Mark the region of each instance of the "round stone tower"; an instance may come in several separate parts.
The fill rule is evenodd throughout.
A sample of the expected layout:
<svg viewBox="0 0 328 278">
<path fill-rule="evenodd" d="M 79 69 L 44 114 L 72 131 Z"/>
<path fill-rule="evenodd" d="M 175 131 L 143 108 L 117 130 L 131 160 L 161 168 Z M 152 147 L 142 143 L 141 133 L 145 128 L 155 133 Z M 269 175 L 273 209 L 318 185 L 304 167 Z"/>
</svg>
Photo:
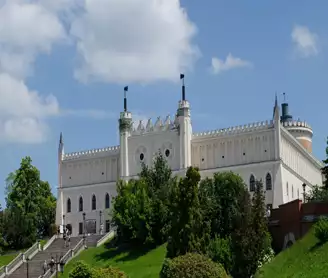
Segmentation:
<svg viewBox="0 0 328 278">
<path fill-rule="evenodd" d="M 313 132 L 311 127 L 304 121 L 297 120 L 297 121 L 293 120 L 293 116 L 289 114 L 289 110 L 288 103 L 283 103 L 282 106 L 282 113 L 281 120 L 282 124 L 297 140 L 307 151 L 311 153 L 312 151 L 312 142 Z"/>
</svg>

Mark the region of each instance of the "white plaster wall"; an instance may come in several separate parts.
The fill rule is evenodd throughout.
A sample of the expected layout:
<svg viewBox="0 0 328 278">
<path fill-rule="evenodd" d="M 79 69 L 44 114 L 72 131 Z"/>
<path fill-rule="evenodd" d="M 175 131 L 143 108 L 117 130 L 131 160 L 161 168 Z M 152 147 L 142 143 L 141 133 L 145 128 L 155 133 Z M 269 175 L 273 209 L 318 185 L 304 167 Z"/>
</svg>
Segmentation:
<svg viewBox="0 0 328 278">
<path fill-rule="evenodd" d="M 322 178 L 321 169 L 322 165 L 313 155 L 309 153 L 299 144 L 295 138 L 288 134 L 288 131 L 283 130 L 281 138 L 281 148 L 282 160 L 284 167 L 289 169 L 289 172 L 293 173 L 293 175 L 297 177 L 301 184 L 304 182 L 309 186 L 316 185 L 322 185 Z"/>
<path fill-rule="evenodd" d="M 170 130 L 166 131 L 163 131 L 147 133 L 140 135 L 131 136 L 128 141 L 129 147 L 128 146 L 129 164 L 130 176 L 136 175 L 140 172 L 141 168 L 140 154 L 143 153 L 144 155 L 144 163 L 150 166 L 157 152 L 158 152 L 160 149 L 165 158 L 165 150 L 168 149 L 170 150 L 170 154 L 167 159 L 168 163 L 172 170 L 176 170 L 179 169 L 180 157 L 180 148 L 179 135 L 177 130 Z"/>
<path fill-rule="evenodd" d="M 275 152 L 274 135 L 274 128 L 264 130 L 251 132 L 240 134 L 231 134 L 230 136 L 218 137 L 197 137 L 192 140 L 192 165 L 200 168 L 201 169 L 208 169 L 253 163 L 273 160 Z"/>
<path fill-rule="evenodd" d="M 109 193 L 111 199 L 116 196 L 116 182 L 111 182 L 109 183 L 103 183 L 85 186 L 77 186 L 65 188 L 61 189 L 63 198 L 63 213 L 65 216 L 65 224 L 71 224 L 73 236 L 77 236 L 79 231 L 79 223 L 83 221 L 83 212 L 87 213 L 86 214 L 86 220 L 91 219 L 95 219 L 97 222 L 97 232 L 99 232 L 100 226 L 99 211 L 102 211 L 102 221 L 105 225 L 105 220 L 110 218 L 109 213 L 109 209 L 105 209 L 105 199 L 106 193 Z M 96 205 L 96 210 L 91 210 L 91 201 L 94 194 L 97 200 Z M 83 210 L 81 213 L 79 210 L 79 198 L 81 195 L 83 198 Z M 69 197 L 71 201 L 71 211 L 69 214 L 67 211 L 67 201 Z M 61 224 L 61 219 L 57 218 L 57 224 Z"/>
<path fill-rule="evenodd" d="M 63 161 L 61 169 L 62 187 L 68 187 L 82 185 L 103 183 L 106 182 L 116 181 L 119 175 L 119 155 L 113 155 L 108 157 L 96 158 L 89 158 L 74 160 Z"/>
</svg>

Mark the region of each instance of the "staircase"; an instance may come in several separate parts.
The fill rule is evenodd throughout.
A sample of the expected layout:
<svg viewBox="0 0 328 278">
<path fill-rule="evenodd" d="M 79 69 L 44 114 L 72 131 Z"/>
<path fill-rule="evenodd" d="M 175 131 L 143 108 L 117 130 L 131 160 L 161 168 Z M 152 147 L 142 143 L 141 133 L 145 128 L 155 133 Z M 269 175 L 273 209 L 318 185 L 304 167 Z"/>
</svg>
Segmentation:
<svg viewBox="0 0 328 278">
<path fill-rule="evenodd" d="M 46 250 L 38 252 L 32 259 L 28 261 L 28 263 L 24 262 L 21 266 L 8 276 L 10 278 L 22 278 L 26 277 L 33 278 L 37 278 L 43 274 L 43 267 L 44 261 L 50 262 L 51 257 L 55 257 L 53 258 L 59 260 L 60 256 L 65 255 L 69 249 L 73 249 L 82 238 L 76 237 L 75 238 L 71 238 L 71 242 L 70 247 L 64 247 L 64 240 L 61 238 L 55 239 L 53 242 Z M 28 275 L 27 277 L 27 267 L 28 269 Z"/>
<path fill-rule="evenodd" d="M 97 246 L 97 242 L 105 235 L 94 235 L 86 237 L 86 245 L 89 247 L 95 247 Z"/>
</svg>

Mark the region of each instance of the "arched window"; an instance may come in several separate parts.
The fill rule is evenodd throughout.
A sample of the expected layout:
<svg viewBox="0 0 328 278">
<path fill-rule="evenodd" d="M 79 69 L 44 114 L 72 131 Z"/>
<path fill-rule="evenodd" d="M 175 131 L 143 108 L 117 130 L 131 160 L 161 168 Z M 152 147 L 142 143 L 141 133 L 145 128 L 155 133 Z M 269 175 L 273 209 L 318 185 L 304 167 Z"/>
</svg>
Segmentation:
<svg viewBox="0 0 328 278">
<path fill-rule="evenodd" d="M 271 174 L 269 173 L 267 173 L 266 178 L 266 188 L 267 192 L 268 190 L 272 190 L 272 181 Z"/>
<path fill-rule="evenodd" d="M 249 184 L 250 186 L 250 192 L 254 192 L 255 190 L 255 178 L 253 174 L 250 176 Z"/>
<path fill-rule="evenodd" d="M 105 200 L 105 207 L 106 209 L 110 208 L 110 197 L 108 193 L 106 193 Z"/>
<path fill-rule="evenodd" d="M 292 198 L 294 198 L 294 189 L 292 184 Z"/>
<path fill-rule="evenodd" d="M 71 201 L 69 197 L 67 200 L 67 213 L 70 213 L 71 211 Z"/>
<path fill-rule="evenodd" d="M 83 211 L 83 200 L 82 196 L 80 196 L 79 201 L 79 211 Z"/>
<path fill-rule="evenodd" d="M 92 197 L 92 210 L 96 210 L 96 197 L 94 194 Z"/>
<path fill-rule="evenodd" d="M 288 181 L 286 184 L 286 193 L 288 197 L 289 195 L 289 190 Z"/>
</svg>

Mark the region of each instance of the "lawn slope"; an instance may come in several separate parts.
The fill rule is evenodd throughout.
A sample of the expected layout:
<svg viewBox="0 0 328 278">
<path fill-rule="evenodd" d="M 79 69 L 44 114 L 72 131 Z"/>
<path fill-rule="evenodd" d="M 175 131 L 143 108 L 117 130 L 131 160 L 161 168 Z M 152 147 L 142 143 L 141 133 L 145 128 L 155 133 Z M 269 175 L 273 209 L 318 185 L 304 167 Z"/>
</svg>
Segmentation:
<svg viewBox="0 0 328 278">
<path fill-rule="evenodd" d="M 144 250 L 138 249 L 132 250 L 111 248 L 104 244 L 103 246 L 90 248 L 81 252 L 78 256 L 71 260 L 65 267 L 64 274 L 59 277 L 63 277 L 68 278 L 69 272 L 73 269 L 75 261 L 82 260 L 91 266 L 97 268 L 105 267 L 111 265 L 119 268 L 125 272 L 131 278 L 158 278 L 166 252 L 166 246 L 164 245 L 151 250 Z"/>
<path fill-rule="evenodd" d="M 328 242 L 322 245 L 318 243 L 313 231 L 310 231 L 305 237 L 298 241 L 290 248 L 282 252 L 275 257 L 273 261 L 261 268 L 256 278 L 275 278 L 277 277 L 282 278 L 293 277 L 297 278 L 300 277 L 313 278 L 328 277 Z"/>
</svg>

